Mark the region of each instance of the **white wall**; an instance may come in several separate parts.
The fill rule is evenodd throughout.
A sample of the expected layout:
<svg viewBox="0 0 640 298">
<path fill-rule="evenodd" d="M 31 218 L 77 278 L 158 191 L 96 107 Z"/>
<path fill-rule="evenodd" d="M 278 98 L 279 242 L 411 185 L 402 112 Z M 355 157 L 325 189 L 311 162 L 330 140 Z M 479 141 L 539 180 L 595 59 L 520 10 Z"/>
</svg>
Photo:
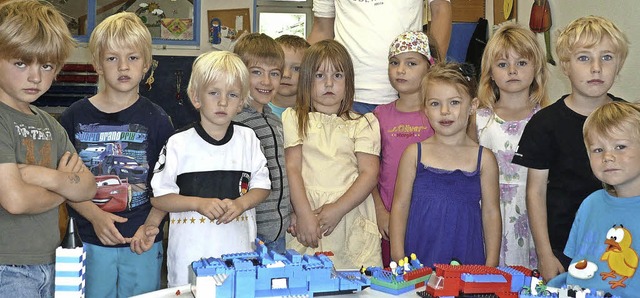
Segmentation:
<svg viewBox="0 0 640 298">
<path fill-rule="evenodd" d="M 185 48 L 173 47 L 163 48 L 162 46 L 154 45 L 153 55 L 174 56 L 196 56 L 206 52 L 212 50 L 211 46 L 208 42 L 208 37 L 207 10 L 243 8 L 250 8 L 251 27 L 254 23 L 253 14 L 253 0 L 235 0 L 231 1 L 223 0 L 201 0 L 201 20 L 200 45 L 199 49 L 192 47 Z M 92 60 L 89 52 L 86 43 L 80 45 L 72 54 L 68 62 L 84 63 Z"/>
<path fill-rule="evenodd" d="M 640 30 L 637 30 L 638 18 L 640 14 L 640 6 L 638 0 L 548 0 L 551 8 L 552 18 L 551 37 L 554 60 L 558 61 L 555 51 L 555 43 L 558 31 L 563 28 L 571 21 L 579 17 L 589 15 L 598 15 L 612 20 L 627 36 L 630 41 L 629 54 L 625 63 L 610 92 L 626 100 L 635 102 L 640 101 L 640 62 L 638 48 L 640 41 Z M 551 78 L 548 88 L 550 97 L 554 101 L 564 94 L 569 93 L 571 88 L 569 81 L 558 66 L 550 66 Z M 534 0 L 518 0 L 518 22 L 528 27 L 531 8 Z M 486 14 L 489 24 L 493 24 L 493 0 L 487 0 L 486 7 Z M 544 47 L 543 34 L 538 34 L 540 44 Z"/>
</svg>

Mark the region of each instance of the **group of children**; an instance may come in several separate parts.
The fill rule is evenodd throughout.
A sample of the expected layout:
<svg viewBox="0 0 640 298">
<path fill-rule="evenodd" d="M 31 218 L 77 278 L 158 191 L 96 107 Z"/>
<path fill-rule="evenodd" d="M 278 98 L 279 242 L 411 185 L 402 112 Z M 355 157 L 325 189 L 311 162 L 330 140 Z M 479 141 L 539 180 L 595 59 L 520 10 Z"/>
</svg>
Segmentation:
<svg viewBox="0 0 640 298">
<path fill-rule="evenodd" d="M 466 264 L 517 265 L 539 269 L 546 281 L 569 269 L 552 282 L 584 285 L 626 295 L 637 290 L 634 273 L 639 261 L 630 236 L 636 232 L 633 218 L 640 196 L 640 108 L 607 93 L 627 57 L 628 40 L 611 21 L 593 16 L 578 18 L 559 34 L 557 49 L 561 67 L 571 82 L 572 92 L 549 106 L 546 85 L 549 76 L 543 53 L 531 31 L 516 24 L 504 25 L 495 32 L 484 52 L 479 78 L 470 65 L 444 62 L 423 32 L 404 32 L 390 45 L 388 75 L 399 99 L 363 115 L 351 111 L 355 94 L 353 63 L 345 47 L 330 39 L 310 45 L 300 37 L 284 36 L 274 39 L 259 33 L 244 35 L 235 45 L 234 52 L 212 51 L 195 58 L 187 91 L 192 105 L 200 111 L 200 121 L 175 131 L 168 116 L 159 106 L 138 94 L 138 86 L 151 64 L 151 35 L 135 13 L 119 13 L 105 19 L 94 30 L 89 41 L 93 65 L 105 84 L 96 95 L 76 102 L 62 113 L 59 124 L 49 115 L 30 104 L 49 88 L 75 43 L 61 17 L 50 5 L 31 0 L 8 2 L 0 6 L 0 114 L 5 140 L 0 145 L 3 172 L 0 217 L 0 292 L 20 297 L 53 296 L 53 253 L 58 244 L 58 206 L 65 202 L 70 215 L 75 218 L 87 253 L 86 292 L 89 297 L 126 297 L 159 289 L 164 252 L 161 242 L 165 217 L 169 219 L 168 287 L 187 284 L 189 263 L 200 258 L 250 250 L 256 236 L 278 253 L 292 248 L 301 253 L 332 251 L 336 269 L 383 265 L 415 252 L 425 264 L 446 263 L 454 259 Z M 136 163 L 139 175 L 110 171 L 116 166 L 91 158 L 85 160 L 74 152 L 102 144 L 117 163 Z M 124 207 L 115 208 L 99 199 L 99 187 L 122 183 L 124 174 L 130 186 Z M 597 264 L 601 274 L 585 281 L 571 273 L 577 261 Z"/>
</svg>

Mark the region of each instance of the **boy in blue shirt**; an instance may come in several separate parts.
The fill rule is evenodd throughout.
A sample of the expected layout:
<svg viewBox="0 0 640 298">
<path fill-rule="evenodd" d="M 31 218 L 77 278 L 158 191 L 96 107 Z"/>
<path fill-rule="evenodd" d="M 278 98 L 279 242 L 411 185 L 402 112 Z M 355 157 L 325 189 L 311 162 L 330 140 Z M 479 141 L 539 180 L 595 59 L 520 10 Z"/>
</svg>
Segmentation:
<svg viewBox="0 0 640 298">
<path fill-rule="evenodd" d="M 640 291 L 640 283 L 636 274 L 638 267 L 638 254 L 640 250 L 640 241 L 632 237 L 640 234 L 640 221 L 637 216 L 640 212 L 640 105 L 623 102 L 613 102 L 604 105 L 594 111 L 586 120 L 583 133 L 591 168 L 594 174 L 604 185 L 604 189 L 597 190 L 586 198 L 578 209 L 564 252 L 572 260 L 567 272 L 548 282 L 551 286 L 576 285 L 593 290 L 600 290 L 622 297 L 636 297 Z"/>
<path fill-rule="evenodd" d="M 60 119 L 75 147 L 85 157 L 85 163 L 96 176 L 98 191 L 93 202 L 73 203 L 68 204 L 69 215 L 76 219 L 81 238 L 87 251 L 86 270 L 86 293 L 88 297 L 127 297 L 160 289 L 160 274 L 163 258 L 162 235 L 162 222 L 166 213 L 151 207 L 150 201 L 151 191 L 149 185 L 151 174 L 149 169 L 153 169 L 161 149 L 173 130 L 169 117 L 159 106 L 138 94 L 140 82 L 151 65 L 151 36 L 147 28 L 134 13 L 123 12 L 108 17 L 95 28 L 89 40 L 89 48 L 92 54 L 94 67 L 104 82 L 104 87 L 95 95 L 76 102 L 63 112 Z M 101 153 L 85 155 L 87 151 L 97 151 Z"/>
</svg>

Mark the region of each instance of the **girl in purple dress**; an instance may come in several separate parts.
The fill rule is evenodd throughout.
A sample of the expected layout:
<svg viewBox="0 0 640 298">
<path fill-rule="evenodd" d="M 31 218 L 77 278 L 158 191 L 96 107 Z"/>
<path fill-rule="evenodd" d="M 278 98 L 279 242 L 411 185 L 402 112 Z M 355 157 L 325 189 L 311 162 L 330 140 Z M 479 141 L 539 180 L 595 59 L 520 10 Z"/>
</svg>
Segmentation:
<svg viewBox="0 0 640 298">
<path fill-rule="evenodd" d="M 475 113 L 478 103 L 476 96 L 476 83 L 471 66 L 456 63 L 434 65 L 424 78 L 422 84 L 425 112 L 435 133 L 432 137 L 407 147 L 400 161 L 390 221 L 391 254 L 394 261 L 415 252 L 425 265 L 448 263 L 455 258 L 465 264 L 498 265 L 501 236 L 501 218 L 499 205 L 498 167 L 493 152 L 479 145 L 466 134 L 469 116 Z"/>
</svg>

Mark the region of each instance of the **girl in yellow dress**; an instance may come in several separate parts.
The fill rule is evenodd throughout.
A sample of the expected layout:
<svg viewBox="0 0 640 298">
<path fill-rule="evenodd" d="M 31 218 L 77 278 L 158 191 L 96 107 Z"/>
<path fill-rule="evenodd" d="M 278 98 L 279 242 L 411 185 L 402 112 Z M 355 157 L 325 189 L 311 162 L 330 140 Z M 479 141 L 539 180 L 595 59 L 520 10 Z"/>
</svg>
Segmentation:
<svg viewBox="0 0 640 298">
<path fill-rule="evenodd" d="M 306 51 L 302 60 L 296 107 L 285 110 L 283 116 L 285 158 L 291 193 L 291 199 L 295 214 L 289 231 L 293 237 L 286 246 L 306 255 L 319 251 L 331 251 L 334 255 L 332 259 L 336 268 L 345 269 L 381 265 L 380 237 L 375 218 L 375 209 L 371 192 L 377 181 L 379 166 L 380 138 L 378 120 L 370 113 L 361 115 L 351 111 L 354 98 L 354 73 L 351 59 L 344 46 L 332 40 L 325 40 L 315 44 Z"/>
</svg>

